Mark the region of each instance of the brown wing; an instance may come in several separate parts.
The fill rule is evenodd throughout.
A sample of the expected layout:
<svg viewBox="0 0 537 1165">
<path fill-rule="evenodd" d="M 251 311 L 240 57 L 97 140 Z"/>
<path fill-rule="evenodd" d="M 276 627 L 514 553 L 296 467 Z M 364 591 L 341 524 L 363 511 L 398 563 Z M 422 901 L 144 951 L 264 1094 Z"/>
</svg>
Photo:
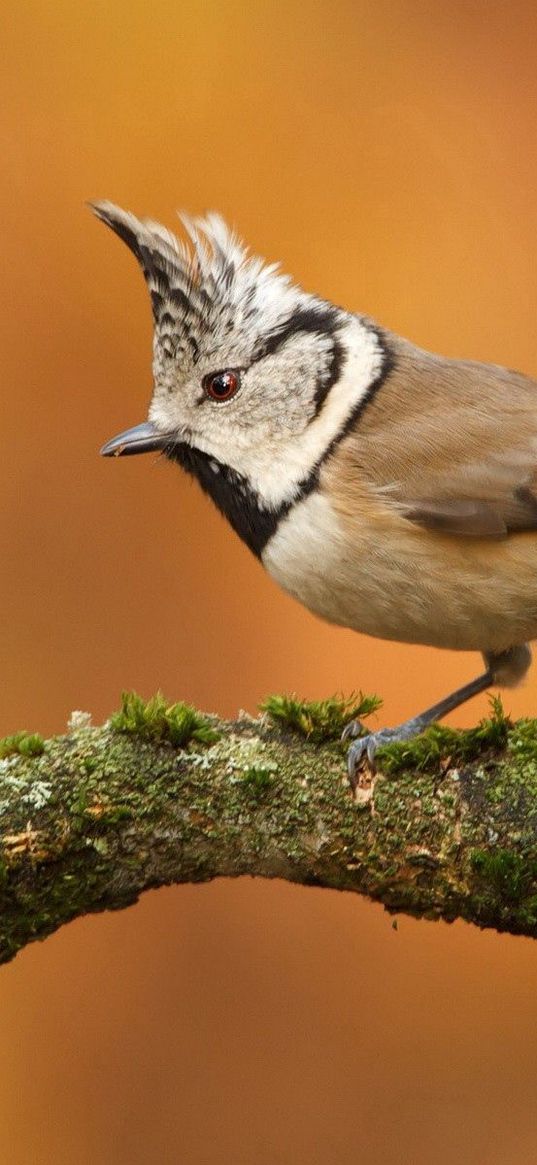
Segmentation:
<svg viewBox="0 0 537 1165">
<path fill-rule="evenodd" d="M 381 501 L 418 525 L 446 533 L 479 538 L 502 538 L 515 531 L 537 530 L 537 383 L 518 373 L 493 365 L 446 359 L 429 354 L 394 336 L 388 336 L 395 358 L 395 366 L 346 443 L 345 456 L 351 459 Z"/>
</svg>

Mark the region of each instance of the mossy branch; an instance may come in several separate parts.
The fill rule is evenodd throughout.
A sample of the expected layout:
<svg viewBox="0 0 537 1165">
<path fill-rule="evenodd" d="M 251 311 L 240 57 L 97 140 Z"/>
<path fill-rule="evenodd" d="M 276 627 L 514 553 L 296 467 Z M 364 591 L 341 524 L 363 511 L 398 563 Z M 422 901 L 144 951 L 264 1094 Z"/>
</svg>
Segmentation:
<svg viewBox="0 0 537 1165">
<path fill-rule="evenodd" d="M 510 722 L 497 702 L 490 718 L 468 733 L 435 726 L 417 740 L 379 751 L 377 774 L 366 772 L 354 798 L 345 775 L 345 751 L 337 739 L 348 714 L 366 716 L 379 702 L 363 696 L 307 704 L 292 697 L 271 697 L 263 717 L 222 724 L 182 704 L 169 705 L 160 695 L 149 702 L 127 693 L 121 709 L 104 727 L 92 728 L 83 714 L 74 714 L 67 735 L 47 740 L 21 732 L 0 742 L 0 961 L 6 961 L 29 942 L 46 937 L 64 923 L 85 913 L 128 906 L 146 889 L 168 884 L 248 874 L 358 892 L 382 902 L 389 911 L 449 920 L 462 918 L 482 926 L 537 937 L 537 720 Z"/>
</svg>

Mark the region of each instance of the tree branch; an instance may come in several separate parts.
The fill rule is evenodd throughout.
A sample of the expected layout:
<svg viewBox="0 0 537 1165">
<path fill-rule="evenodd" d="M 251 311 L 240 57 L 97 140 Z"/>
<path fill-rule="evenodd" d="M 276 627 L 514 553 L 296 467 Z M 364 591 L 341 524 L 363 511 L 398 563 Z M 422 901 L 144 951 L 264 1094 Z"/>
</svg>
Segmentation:
<svg viewBox="0 0 537 1165">
<path fill-rule="evenodd" d="M 130 731 L 86 727 L 82 720 L 66 735 L 40 744 L 39 738 L 18 737 L 4 745 L 0 769 L 0 961 L 7 961 L 31 940 L 42 939 L 69 920 L 89 912 L 121 908 L 134 902 L 144 890 L 172 883 L 205 881 L 220 876 L 254 875 L 358 892 L 382 902 L 388 910 L 451 921 L 460 917 L 484 927 L 537 936 L 537 721 L 524 721 L 512 726 L 496 707 L 495 717 L 470 734 L 435 728 L 418 741 L 379 753 L 379 772 L 365 775 L 354 799 L 346 780 L 343 748 L 337 743 L 314 744 L 288 729 L 275 728 L 266 717 L 216 725 L 221 735 L 213 744 L 191 741 L 182 749 L 165 739 L 151 740 L 132 723 Z"/>
</svg>

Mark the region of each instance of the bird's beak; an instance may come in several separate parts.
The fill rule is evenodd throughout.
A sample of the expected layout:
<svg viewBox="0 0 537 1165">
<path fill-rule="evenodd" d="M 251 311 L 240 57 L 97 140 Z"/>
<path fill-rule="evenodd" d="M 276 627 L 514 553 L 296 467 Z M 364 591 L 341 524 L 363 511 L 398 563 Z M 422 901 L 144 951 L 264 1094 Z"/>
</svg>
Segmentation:
<svg viewBox="0 0 537 1165">
<path fill-rule="evenodd" d="M 107 442 L 100 450 L 101 455 L 108 457 L 114 456 L 118 457 L 162 450 L 178 439 L 176 434 L 159 432 L 151 422 L 144 422 L 119 434 Z"/>
</svg>

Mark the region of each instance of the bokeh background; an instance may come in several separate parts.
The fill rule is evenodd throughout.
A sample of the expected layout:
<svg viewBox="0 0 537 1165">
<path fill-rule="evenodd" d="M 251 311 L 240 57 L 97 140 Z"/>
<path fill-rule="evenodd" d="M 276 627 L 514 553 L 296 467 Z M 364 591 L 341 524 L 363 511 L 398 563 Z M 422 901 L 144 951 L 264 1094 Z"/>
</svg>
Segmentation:
<svg viewBox="0 0 537 1165">
<path fill-rule="evenodd" d="M 380 643 L 323 625 L 277 590 L 192 483 L 151 457 L 106 463 L 96 453 L 104 438 L 144 418 L 150 391 L 150 314 L 142 279 L 130 254 L 84 208 L 84 199 L 105 196 L 173 226 L 175 209 L 221 209 L 260 254 L 278 260 L 305 285 L 443 353 L 493 360 L 537 374 L 537 92 L 535 4 L 489 0 L 285 0 L 149 2 L 138 0 L 6 0 L 2 6 L 1 143 L 1 556 L 0 591 L 2 700 L 0 734 L 22 728 L 59 733 L 73 707 L 91 710 L 98 722 L 116 706 L 122 686 L 184 698 L 226 716 L 274 691 L 293 690 L 313 697 L 358 687 L 383 694 L 387 724 L 412 713 L 477 672 L 476 657 Z M 335 893 L 246 880 L 153 892 L 127 912 L 77 921 L 0 971 L 0 1160 L 11 1165 L 350 1165 L 365 1159 L 372 1165 L 524 1165 L 537 1159 L 537 956 L 531 942 L 470 929 L 401 919 L 397 932 L 379 906 Z M 537 712 L 536 674 L 506 700 L 513 715 Z M 455 715 L 467 725 L 487 710 L 485 697 Z"/>
</svg>

